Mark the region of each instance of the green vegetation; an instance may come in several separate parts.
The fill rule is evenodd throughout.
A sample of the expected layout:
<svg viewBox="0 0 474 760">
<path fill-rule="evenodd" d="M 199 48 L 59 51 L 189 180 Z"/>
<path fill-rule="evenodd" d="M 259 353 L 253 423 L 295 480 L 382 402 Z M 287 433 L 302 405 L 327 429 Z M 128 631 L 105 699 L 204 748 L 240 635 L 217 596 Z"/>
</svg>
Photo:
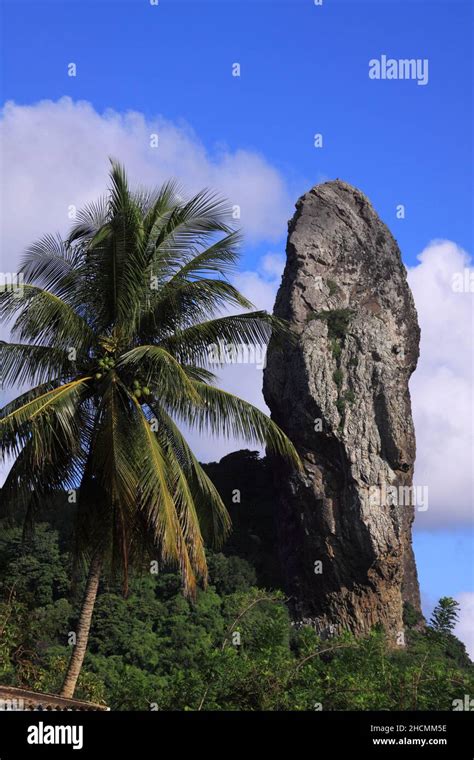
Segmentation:
<svg viewBox="0 0 474 760">
<path fill-rule="evenodd" d="M 322 311 L 311 315 L 310 319 L 318 319 L 327 322 L 328 328 L 328 335 L 330 339 L 336 339 L 343 342 L 347 333 L 351 318 L 353 314 L 352 310 L 348 308 L 343 308 L 326 311 Z"/>
<path fill-rule="evenodd" d="M 209 589 L 197 591 L 195 602 L 182 596 L 180 576 L 172 571 L 131 577 L 129 597 L 124 598 L 119 585 L 103 578 L 98 595 L 85 662 L 78 681 L 77 697 L 104 702 L 114 709 L 141 710 L 412 710 L 452 710 L 452 701 L 474 692 L 474 670 L 461 643 L 451 634 L 432 629 L 416 630 L 417 614 L 407 606 L 405 613 L 407 648 L 394 650 L 389 647 L 382 630 L 374 630 L 368 638 L 356 641 L 349 634 L 323 641 L 309 628 L 296 629 L 291 625 L 283 594 L 255 587 L 255 569 L 244 559 L 219 553 L 209 553 Z M 74 594 L 69 594 L 66 573 L 72 559 L 67 549 L 66 520 L 59 531 L 41 522 L 23 547 L 20 527 L 2 530 L 0 557 L 0 683 L 56 692 L 69 657 L 68 632 L 74 629 L 84 577 Z"/>
<path fill-rule="evenodd" d="M 341 344 L 339 340 L 335 338 L 332 338 L 330 342 L 331 350 L 332 354 L 336 360 L 337 361 L 338 361 L 340 356 L 341 356 L 342 350 Z"/>
<path fill-rule="evenodd" d="M 458 617 L 459 603 L 450 597 L 442 597 L 433 612 L 430 623 L 433 629 L 439 633 L 443 634 L 447 634 L 451 633 L 455 626 Z"/>
<path fill-rule="evenodd" d="M 318 319 L 326 322 L 328 327 L 328 336 L 331 352 L 336 362 L 336 369 L 333 374 L 333 379 L 336 385 L 338 393 L 336 401 L 336 407 L 340 416 L 339 429 L 343 429 L 345 417 L 346 402 L 354 403 L 355 399 L 355 395 L 353 391 L 349 390 L 343 395 L 342 388 L 344 380 L 344 376 L 341 366 L 341 359 L 342 351 L 351 319 L 353 315 L 353 311 L 348 308 L 342 308 L 326 311 L 322 311 L 311 315 L 309 319 Z M 331 291 L 331 282 L 337 290 L 337 285 L 330 280 L 327 280 L 331 295 L 335 291 Z M 358 360 L 352 359 L 350 363 L 352 366 L 356 366 Z"/>
</svg>

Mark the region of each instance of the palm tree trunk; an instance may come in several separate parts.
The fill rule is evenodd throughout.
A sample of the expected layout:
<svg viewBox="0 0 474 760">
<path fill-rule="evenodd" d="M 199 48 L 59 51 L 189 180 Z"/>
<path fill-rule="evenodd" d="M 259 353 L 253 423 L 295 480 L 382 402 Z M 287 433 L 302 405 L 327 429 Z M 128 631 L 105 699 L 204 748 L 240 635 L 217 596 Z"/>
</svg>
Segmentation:
<svg viewBox="0 0 474 760">
<path fill-rule="evenodd" d="M 90 564 L 88 577 L 76 633 L 76 642 L 73 649 L 69 663 L 67 672 L 61 689 L 60 696 L 72 699 L 86 652 L 92 617 L 98 589 L 102 565 L 102 555 L 98 551 L 93 557 Z"/>
</svg>

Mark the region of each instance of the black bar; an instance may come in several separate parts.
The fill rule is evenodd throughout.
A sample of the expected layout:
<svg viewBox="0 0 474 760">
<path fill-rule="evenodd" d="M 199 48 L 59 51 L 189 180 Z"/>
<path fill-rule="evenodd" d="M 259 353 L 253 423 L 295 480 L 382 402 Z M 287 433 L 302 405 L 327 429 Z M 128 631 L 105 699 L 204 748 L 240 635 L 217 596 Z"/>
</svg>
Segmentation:
<svg viewBox="0 0 474 760">
<path fill-rule="evenodd" d="M 470 712 L 326 712 L 288 713 L 162 712 L 131 713 L 115 712 L 99 713 L 38 711 L 34 712 L 0 712 L 0 760 L 16 760 L 25 756 L 50 757 L 96 757 L 99 751 L 105 757 L 130 757 L 134 760 L 145 756 L 156 757 L 189 751 L 222 756 L 239 754 L 243 758 L 256 749 L 255 740 L 259 741 L 267 756 L 271 749 L 281 753 L 286 746 L 291 757 L 318 758 L 327 757 L 328 750 L 353 756 L 388 757 L 451 758 L 455 760 L 471 760 L 474 756 L 474 715 Z M 51 737 L 61 741 L 62 733 L 55 734 L 55 726 L 75 727 L 77 734 L 63 735 L 78 745 L 76 751 L 71 744 L 46 744 Z M 28 743 L 28 737 L 33 740 L 42 738 L 45 744 Z"/>
</svg>

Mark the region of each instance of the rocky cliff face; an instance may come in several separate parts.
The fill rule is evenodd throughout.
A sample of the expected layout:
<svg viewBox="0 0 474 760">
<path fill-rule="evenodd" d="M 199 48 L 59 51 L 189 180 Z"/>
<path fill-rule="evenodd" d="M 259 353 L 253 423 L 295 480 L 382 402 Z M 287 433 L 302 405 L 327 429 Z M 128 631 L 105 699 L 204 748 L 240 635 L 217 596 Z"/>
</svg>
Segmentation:
<svg viewBox="0 0 474 760">
<path fill-rule="evenodd" d="M 304 474 L 290 476 L 278 467 L 275 473 L 278 494 L 279 551 L 287 589 L 292 596 L 296 617 L 311 622 L 322 635 L 348 629 L 360 635 L 379 622 L 401 643 L 403 600 L 420 609 L 419 590 L 411 540 L 411 527 L 414 515 L 412 480 L 415 446 L 408 382 L 418 359 L 419 331 L 417 316 L 396 241 L 362 192 L 339 180 L 318 185 L 300 198 L 289 226 L 286 267 L 276 301 L 275 314 L 288 320 L 297 338 L 296 344 L 279 353 L 270 344 L 264 378 L 264 394 L 274 420 L 291 436 L 303 460 Z"/>
</svg>

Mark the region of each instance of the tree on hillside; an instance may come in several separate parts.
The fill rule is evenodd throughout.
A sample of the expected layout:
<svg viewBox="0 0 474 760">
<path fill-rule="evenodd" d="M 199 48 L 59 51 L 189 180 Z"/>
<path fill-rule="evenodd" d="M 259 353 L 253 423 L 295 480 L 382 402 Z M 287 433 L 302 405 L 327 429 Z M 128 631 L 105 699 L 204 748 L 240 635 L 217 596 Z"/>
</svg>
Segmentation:
<svg viewBox="0 0 474 760">
<path fill-rule="evenodd" d="M 108 195 L 80 211 L 67 240 L 48 235 L 27 250 L 20 270 L 24 278 L 23 294 L 7 290 L 0 293 L 0 317 L 13 320 L 12 342 L 0 344 L 3 385 L 31 387 L 0 411 L 0 442 L 2 457 L 15 459 L 2 491 L 2 510 L 23 500 L 28 521 L 46 495 L 62 490 L 76 490 L 75 558 L 88 565 L 88 577 L 71 658 L 61 694 L 72 698 L 84 658 L 99 581 L 103 573 L 121 573 L 126 594 L 129 567 L 143 567 L 145 558 L 179 566 L 185 594 L 193 597 L 197 582 L 206 582 L 205 541 L 217 545 L 229 531 L 229 519 L 220 496 L 194 456 L 180 430 L 182 424 L 202 432 L 241 437 L 274 450 L 298 466 L 298 455 L 281 430 L 261 411 L 236 396 L 217 388 L 210 367 L 210 345 L 267 343 L 269 335 L 287 332 L 282 322 L 262 311 L 249 311 L 233 316 L 222 316 L 223 307 L 251 310 L 253 306 L 228 280 L 238 261 L 239 234 L 229 226 L 229 207 L 207 190 L 185 201 L 171 181 L 154 192 L 130 190 L 124 169 L 113 161 Z"/>
<path fill-rule="evenodd" d="M 441 597 L 432 614 L 430 621 L 430 626 L 436 631 L 443 634 L 447 634 L 452 633 L 458 619 L 459 612 L 458 614 L 459 603 L 451 597 Z"/>
</svg>

